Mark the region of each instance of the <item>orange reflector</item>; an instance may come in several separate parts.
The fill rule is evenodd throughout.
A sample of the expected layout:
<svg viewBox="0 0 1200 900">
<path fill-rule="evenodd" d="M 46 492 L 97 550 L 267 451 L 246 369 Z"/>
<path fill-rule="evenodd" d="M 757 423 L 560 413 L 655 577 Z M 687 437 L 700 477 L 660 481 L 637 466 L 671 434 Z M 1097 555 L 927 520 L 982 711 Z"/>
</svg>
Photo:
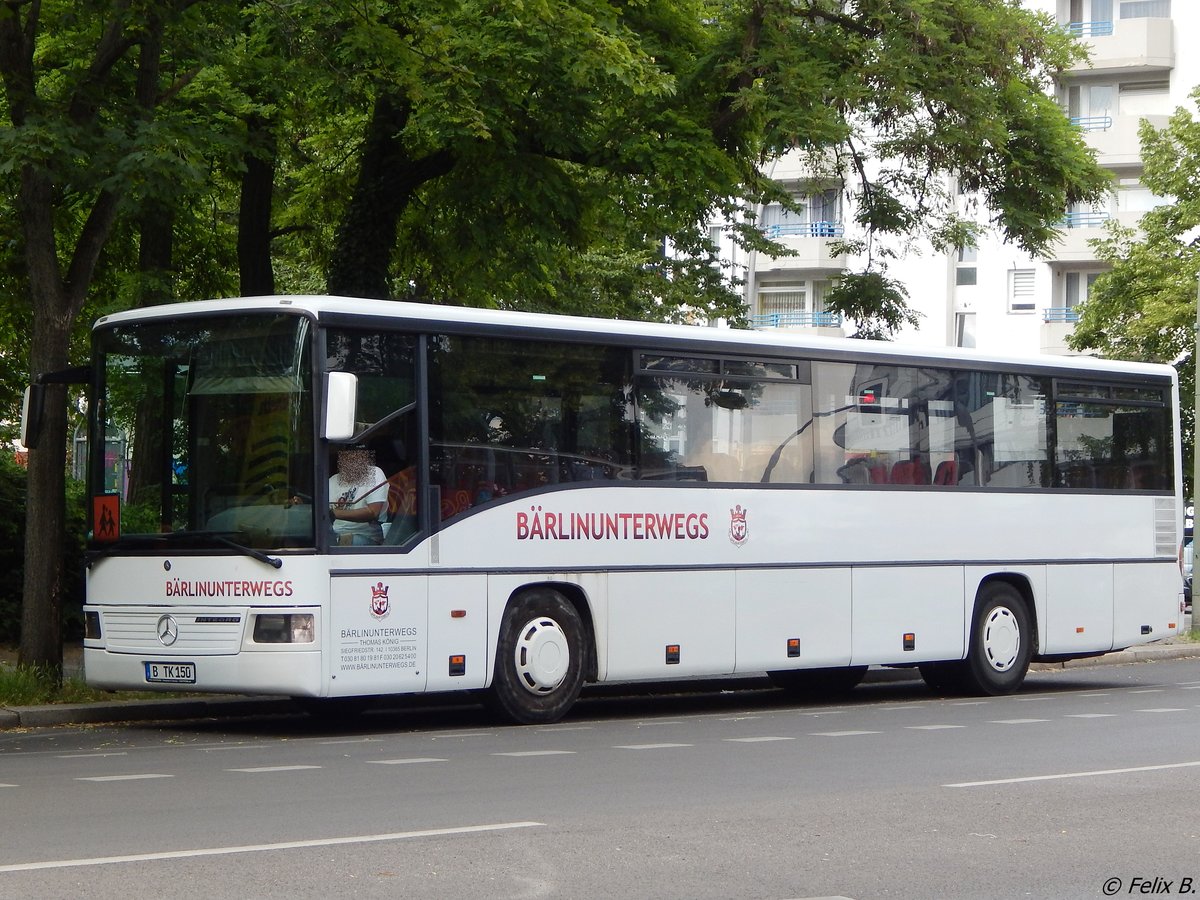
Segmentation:
<svg viewBox="0 0 1200 900">
<path fill-rule="evenodd" d="M 449 657 L 452 664 L 461 664 L 465 663 L 465 655 L 453 655 Z"/>
<path fill-rule="evenodd" d="M 450 612 L 451 618 L 465 618 L 467 614 L 467 611 L 463 609 L 455 609 Z"/>
<path fill-rule="evenodd" d="M 1177 623 L 1172 622 L 1168 624 L 1168 629 L 1173 629 L 1177 628 Z"/>
<path fill-rule="evenodd" d="M 666 664 L 680 664 L 680 645 L 672 644 L 665 647 L 665 660 Z"/>
<path fill-rule="evenodd" d="M 915 650 L 915 633 L 904 633 L 902 637 L 903 638 L 903 642 L 902 646 L 904 651 L 910 651 Z"/>
<path fill-rule="evenodd" d="M 1076 631 L 1077 634 L 1081 634 L 1085 632 L 1085 628 L 1083 627 L 1078 627 L 1077 626 Z"/>
</svg>

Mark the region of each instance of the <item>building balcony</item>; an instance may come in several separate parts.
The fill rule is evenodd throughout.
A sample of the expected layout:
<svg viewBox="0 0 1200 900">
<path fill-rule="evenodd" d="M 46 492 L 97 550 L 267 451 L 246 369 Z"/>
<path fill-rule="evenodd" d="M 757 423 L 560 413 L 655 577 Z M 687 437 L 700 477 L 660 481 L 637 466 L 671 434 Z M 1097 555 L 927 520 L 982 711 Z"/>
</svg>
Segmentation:
<svg viewBox="0 0 1200 900">
<path fill-rule="evenodd" d="M 841 314 L 830 312 L 784 312 L 750 316 L 750 325 L 756 330 L 779 330 L 800 331 L 821 336 L 844 337 L 843 320 Z"/>
<path fill-rule="evenodd" d="M 1076 351 L 1067 346 L 1067 340 L 1073 332 L 1079 317 L 1077 309 L 1066 307 L 1052 307 L 1043 310 L 1043 320 L 1040 330 L 1040 349 L 1042 353 L 1057 355 L 1081 355 Z"/>
<path fill-rule="evenodd" d="M 1073 22 L 1066 26 L 1068 31 L 1083 40 L 1090 50 L 1090 60 L 1078 63 L 1068 72 L 1075 75 L 1109 73 L 1125 74 L 1147 72 L 1165 72 L 1174 68 L 1173 21 L 1169 18 L 1136 18 L 1113 21 Z"/>
<path fill-rule="evenodd" d="M 1069 212 L 1057 225 L 1061 230 L 1060 236 L 1045 258 L 1050 263 L 1067 263 L 1094 262 L 1098 259 L 1090 241 L 1107 237 L 1106 224 L 1114 218 L 1122 226 L 1137 227 L 1142 213 L 1138 212 L 1122 212 L 1114 215 L 1106 211 Z"/>
<path fill-rule="evenodd" d="M 1170 117 L 1166 115 L 1136 116 L 1119 115 L 1118 116 L 1072 117 L 1071 122 L 1083 131 L 1086 143 L 1095 152 L 1097 161 L 1101 166 L 1115 168 L 1141 165 L 1142 160 L 1139 127 L 1143 118 L 1158 130 L 1166 127 Z"/>
<path fill-rule="evenodd" d="M 763 228 L 763 234 L 796 254 L 791 256 L 775 257 L 758 254 L 754 266 L 755 271 L 818 270 L 838 271 L 844 268 L 845 255 L 836 255 L 832 250 L 833 244 L 844 235 L 843 223 L 833 221 L 817 221 L 806 223 L 790 223 L 770 225 Z"/>
</svg>

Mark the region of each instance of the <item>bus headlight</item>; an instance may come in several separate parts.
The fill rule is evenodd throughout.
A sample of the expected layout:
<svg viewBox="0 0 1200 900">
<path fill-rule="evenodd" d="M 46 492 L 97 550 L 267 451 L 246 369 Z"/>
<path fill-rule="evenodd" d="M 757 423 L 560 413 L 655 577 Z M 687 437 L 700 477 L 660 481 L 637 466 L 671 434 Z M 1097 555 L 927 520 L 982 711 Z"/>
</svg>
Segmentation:
<svg viewBox="0 0 1200 900">
<path fill-rule="evenodd" d="M 256 643 L 313 643 L 315 639 L 314 615 L 310 614 L 256 614 L 252 640 Z"/>
</svg>

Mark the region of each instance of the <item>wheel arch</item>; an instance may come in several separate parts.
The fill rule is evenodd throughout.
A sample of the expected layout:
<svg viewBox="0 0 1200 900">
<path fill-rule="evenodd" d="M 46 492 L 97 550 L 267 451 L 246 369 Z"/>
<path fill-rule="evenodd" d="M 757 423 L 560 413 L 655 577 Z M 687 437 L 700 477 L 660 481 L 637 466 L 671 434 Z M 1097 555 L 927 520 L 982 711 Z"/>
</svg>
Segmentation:
<svg viewBox="0 0 1200 900">
<path fill-rule="evenodd" d="M 563 596 L 575 609 L 583 623 L 586 641 L 584 665 L 584 682 L 595 682 L 598 676 L 597 645 L 594 620 L 590 602 L 586 592 L 580 585 L 569 582 L 551 580 L 525 584 L 513 590 L 505 603 L 505 610 L 523 596 L 543 590 L 552 590 Z"/>
<path fill-rule="evenodd" d="M 973 629 L 975 613 L 981 594 L 988 584 L 1002 583 L 1012 587 L 1018 594 L 1024 604 L 1031 623 L 1032 657 L 1036 658 L 1039 653 L 1040 643 L 1040 624 L 1033 586 L 1026 575 L 1020 573 L 1004 572 L 988 574 L 978 582 L 973 601 L 969 627 Z"/>
</svg>

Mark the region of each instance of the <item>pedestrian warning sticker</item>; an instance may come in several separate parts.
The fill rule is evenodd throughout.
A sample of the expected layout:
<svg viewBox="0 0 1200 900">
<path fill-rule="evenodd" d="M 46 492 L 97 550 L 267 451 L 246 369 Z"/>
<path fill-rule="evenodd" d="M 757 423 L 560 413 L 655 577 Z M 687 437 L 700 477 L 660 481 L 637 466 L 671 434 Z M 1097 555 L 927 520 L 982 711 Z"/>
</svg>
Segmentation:
<svg viewBox="0 0 1200 900">
<path fill-rule="evenodd" d="M 117 493 L 97 495 L 93 497 L 93 539 L 98 542 L 109 542 L 116 541 L 120 536 L 120 499 Z"/>
</svg>

